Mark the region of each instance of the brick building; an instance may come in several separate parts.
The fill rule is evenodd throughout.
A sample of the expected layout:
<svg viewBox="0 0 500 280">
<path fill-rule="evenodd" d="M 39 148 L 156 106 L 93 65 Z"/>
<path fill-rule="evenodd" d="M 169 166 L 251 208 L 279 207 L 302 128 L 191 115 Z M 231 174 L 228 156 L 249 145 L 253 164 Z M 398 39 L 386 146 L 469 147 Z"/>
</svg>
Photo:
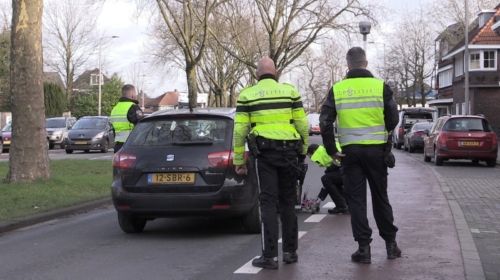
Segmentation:
<svg viewBox="0 0 500 280">
<path fill-rule="evenodd" d="M 465 41 L 464 37 L 454 41 L 453 34 L 464 34 L 458 25 L 451 25 L 435 40 L 439 43 L 437 79 L 438 94 L 436 100 L 429 102 L 429 106 L 437 108 L 439 116 L 446 114 L 453 114 L 457 115 L 465 113 L 464 62 L 469 63 L 469 114 L 483 114 L 490 122 L 495 132 L 500 134 L 500 98 L 500 69 L 499 65 L 500 37 L 500 5 L 493 10 L 482 11 L 478 13 L 478 17 L 471 26 L 468 39 L 469 57 L 464 58 Z"/>
</svg>

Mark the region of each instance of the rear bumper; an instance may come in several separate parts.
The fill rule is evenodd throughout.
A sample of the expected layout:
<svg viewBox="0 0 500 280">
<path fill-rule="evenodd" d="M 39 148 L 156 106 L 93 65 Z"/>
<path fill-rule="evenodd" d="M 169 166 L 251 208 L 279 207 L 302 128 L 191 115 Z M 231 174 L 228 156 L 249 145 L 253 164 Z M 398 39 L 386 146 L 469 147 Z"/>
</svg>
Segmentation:
<svg viewBox="0 0 500 280">
<path fill-rule="evenodd" d="M 418 147 L 423 148 L 424 146 L 424 142 L 422 138 L 418 139 L 415 139 L 413 138 L 409 140 L 409 144 L 413 147 Z"/>
<path fill-rule="evenodd" d="M 440 147 L 437 152 L 437 155 L 440 157 L 450 159 L 496 159 L 498 156 L 498 149 L 496 149 L 488 151 L 466 151 L 450 150 L 446 148 Z"/>
<path fill-rule="evenodd" d="M 73 150 L 98 150 L 102 149 L 105 143 L 106 139 L 104 137 L 103 139 L 95 141 L 89 140 L 82 140 L 88 143 L 84 145 L 80 144 L 77 145 L 76 142 L 80 140 L 68 140 L 66 144 L 66 149 Z"/>
<path fill-rule="evenodd" d="M 120 181 L 114 181 L 111 188 L 112 198 L 115 209 L 122 214 L 128 214 L 141 217 L 150 218 L 173 217 L 200 216 L 227 217 L 242 216 L 248 213 L 252 208 L 257 197 L 257 187 L 253 188 L 243 184 L 224 186 L 218 191 L 214 193 L 131 193 L 126 191 L 122 186 Z"/>
</svg>

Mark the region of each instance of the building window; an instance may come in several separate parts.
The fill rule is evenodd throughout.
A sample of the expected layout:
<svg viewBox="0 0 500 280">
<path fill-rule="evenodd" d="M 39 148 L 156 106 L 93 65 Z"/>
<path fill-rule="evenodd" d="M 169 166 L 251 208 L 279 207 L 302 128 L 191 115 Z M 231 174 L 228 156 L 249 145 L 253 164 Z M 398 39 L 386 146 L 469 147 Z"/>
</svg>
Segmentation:
<svg viewBox="0 0 500 280">
<path fill-rule="evenodd" d="M 99 74 L 91 74 L 90 79 L 90 85 L 99 85 Z M 101 75 L 101 85 L 103 85 L 103 81 L 102 74 Z"/>
<path fill-rule="evenodd" d="M 448 69 L 439 73 L 439 88 L 447 87 L 452 85 L 452 69 Z"/>
<path fill-rule="evenodd" d="M 463 56 L 460 55 L 455 58 L 455 77 L 460 76 L 464 74 L 464 61 Z"/>
<path fill-rule="evenodd" d="M 470 56 L 470 69 L 472 70 L 476 69 L 480 69 L 480 53 L 471 53 Z"/>
<path fill-rule="evenodd" d="M 470 55 L 470 61 L 469 65 L 471 71 L 486 70 L 496 70 L 496 51 L 494 50 L 487 50 L 485 51 L 479 51 L 471 52 Z"/>
</svg>

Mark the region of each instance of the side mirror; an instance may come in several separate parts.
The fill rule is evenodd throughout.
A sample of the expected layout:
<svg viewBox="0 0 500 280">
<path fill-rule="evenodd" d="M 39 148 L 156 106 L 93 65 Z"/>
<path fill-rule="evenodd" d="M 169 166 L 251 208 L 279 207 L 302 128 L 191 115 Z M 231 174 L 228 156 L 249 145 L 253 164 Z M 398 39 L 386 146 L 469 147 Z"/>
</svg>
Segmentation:
<svg viewBox="0 0 500 280">
<path fill-rule="evenodd" d="M 423 132 L 424 135 L 429 136 L 429 130 L 427 129 L 426 128 Z"/>
</svg>

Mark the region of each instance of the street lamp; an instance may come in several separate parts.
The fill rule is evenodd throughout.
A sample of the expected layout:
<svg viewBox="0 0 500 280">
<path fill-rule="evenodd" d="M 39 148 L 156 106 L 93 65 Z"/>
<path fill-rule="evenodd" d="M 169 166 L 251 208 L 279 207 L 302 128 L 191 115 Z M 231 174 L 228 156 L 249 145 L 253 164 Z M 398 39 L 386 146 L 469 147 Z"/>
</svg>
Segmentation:
<svg viewBox="0 0 500 280">
<path fill-rule="evenodd" d="M 366 46 L 367 40 L 367 35 L 370 33 L 371 23 L 367 21 L 361 21 L 360 23 L 359 21 L 359 26 L 360 32 L 363 36 L 363 41 L 364 43 L 363 48 L 365 51 L 366 54 L 366 50 L 367 44 Z"/>
<path fill-rule="evenodd" d="M 462 114 L 467 115 L 470 113 L 469 110 L 469 105 L 470 107 L 469 100 L 469 64 L 470 60 L 469 53 L 469 32 L 468 11 L 468 2 L 469 1 L 465 0 L 465 38 L 464 59 L 464 80 L 465 78 L 464 84 L 464 88 L 465 108 L 465 112 L 462 112 Z"/>
<path fill-rule="evenodd" d="M 145 107 L 144 100 L 144 91 L 142 94 L 142 109 L 144 112 Z M 138 61 L 140 62 L 136 62 L 133 64 L 134 70 L 135 73 L 135 66 L 136 64 L 147 63 L 147 61 Z M 138 91 L 139 95 L 141 93 L 139 85 L 139 79 L 137 79 L 137 85 L 135 86 L 138 86 L 139 92 Z M 138 73 L 139 75 L 137 76 L 141 76 L 140 73 L 140 69 L 139 69 Z M 141 75 L 144 77 L 147 75 Z"/>
<path fill-rule="evenodd" d="M 98 116 L 101 116 L 101 102 L 102 96 L 101 92 L 102 76 L 102 72 L 101 68 L 102 68 L 101 58 L 102 40 L 105 39 L 109 39 L 120 38 L 117 36 L 113 36 L 109 37 L 101 37 L 99 41 L 99 69 L 98 96 Z"/>
</svg>

